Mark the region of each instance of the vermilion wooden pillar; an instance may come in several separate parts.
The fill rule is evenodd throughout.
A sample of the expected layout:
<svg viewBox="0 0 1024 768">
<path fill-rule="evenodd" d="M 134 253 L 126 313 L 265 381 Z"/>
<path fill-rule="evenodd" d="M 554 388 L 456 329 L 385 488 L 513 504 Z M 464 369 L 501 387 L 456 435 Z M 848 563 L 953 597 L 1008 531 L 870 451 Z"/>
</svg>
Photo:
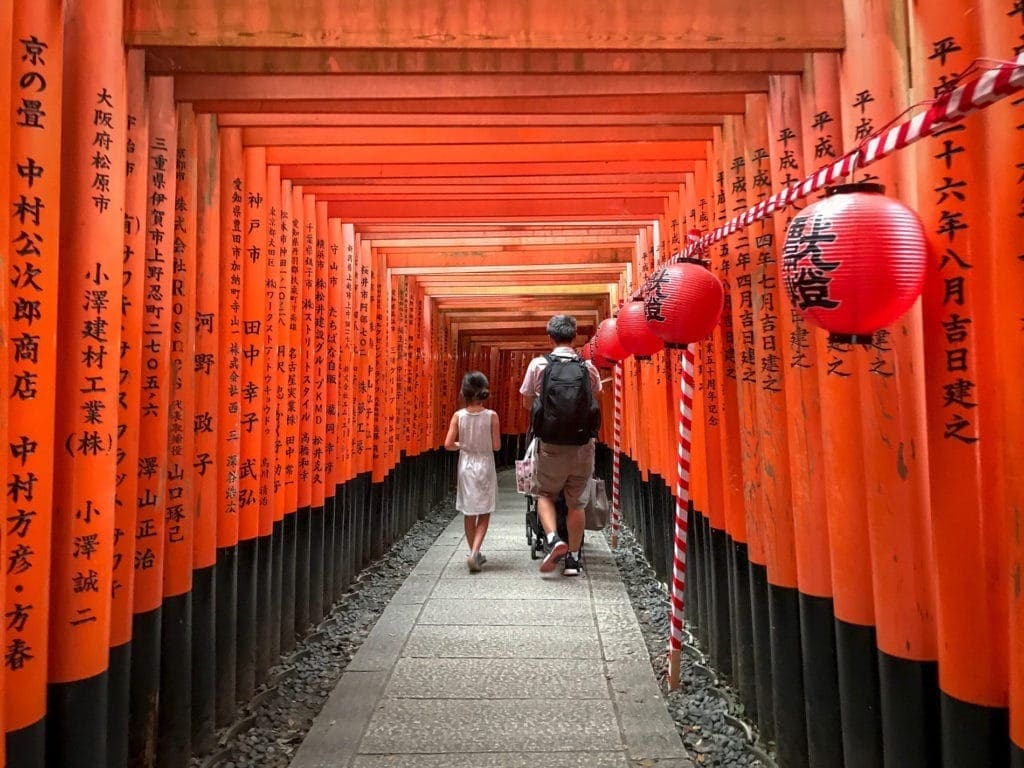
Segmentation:
<svg viewBox="0 0 1024 768">
<path fill-rule="evenodd" d="M 313 287 L 314 295 L 313 402 L 313 428 L 311 458 L 312 488 L 312 502 L 311 557 L 313 578 L 311 585 L 311 611 L 318 624 L 329 608 L 330 560 L 329 545 L 333 537 L 332 509 L 327 503 L 326 465 L 327 391 L 326 373 L 327 359 L 327 320 L 328 308 L 326 239 L 328 235 L 327 203 L 318 201 L 313 207 L 315 276 Z"/>
<path fill-rule="evenodd" d="M 242 345 L 241 327 L 243 251 L 243 177 L 244 173 L 240 128 L 227 128 L 219 131 L 220 181 L 220 263 L 218 377 L 217 529 L 216 634 L 216 724 L 221 727 L 233 721 L 236 710 L 238 578 L 240 405 Z"/>
<path fill-rule="evenodd" d="M 141 404 L 142 368 L 142 326 L 144 314 L 147 183 L 148 112 L 146 105 L 145 55 L 140 49 L 127 54 L 127 150 L 123 248 L 120 371 L 118 410 L 117 469 L 113 568 L 108 729 L 108 759 L 111 766 L 127 766 L 131 647 L 134 591 L 134 535 L 138 502 L 139 413 Z"/>
<path fill-rule="evenodd" d="M 737 623 L 750 620 L 753 663 L 756 722 L 767 738 L 774 738 L 774 715 L 771 697 L 772 689 L 765 542 L 763 523 L 763 495 L 756 481 L 761 468 L 758 436 L 754 431 L 756 409 L 755 394 L 757 377 L 751 270 L 753 233 L 741 231 L 728 239 L 728 251 L 722 254 L 721 268 L 731 287 L 731 304 L 736 390 L 737 449 L 742 470 L 743 506 L 740 513 L 745 517 L 747 542 L 746 556 L 749 572 L 746 580 L 740 573 L 735 588 Z M 742 211 L 748 206 L 749 194 L 746 184 L 745 126 L 743 117 L 728 117 L 723 126 L 723 168 L 725 200 L 728 211 Z"/>
<path fill-rule="evenodd" d="M 11 71 L 14 40 L 13 33 L 13 4 L 9 3 L 0 8 L 0 157 L 10 161 Z M 0 334 L 0 380 L 6 388 L 9 375 L 9 352 L 8 333 Z M 8 172 L 0 172 L 0 210 L 7 211 L 10 205 L 9 191 L 11 178 Z M 0 667 L 0 734 L 6 734 L 5 715 L 4 667 Z M 0 398 L 0 434 L 8 434 L 8 410 L 6 398 Z M 0 242 L 8 243 L 10 221 L 7 215 L 0 215 Z M 0 312 L 6 312 L 7 302 L 7 284 L 0 279 Z M 0 450 L 0 477 L 6 479 L 8 475 L 7 453 Z M 9 274 L 7 250 L 0 257 L 0 276 Z M 0 738 L 0 764 L 6 763 L 6 738 Z M 5 575 L 0 574 L 0 596 L 5 595 Z M 0 626 L 0 647 L 4 647 L 4 629 Z"/>
<path fill-rule="evenodd" d="M 259 470 L 262 447 L 262 422 L 265 308 L 266 252 L 266 154 L 263 148 L 247 147 L 243 150 L 244 175 L 242 194 L 243 226 L 241 328 L 241 359 L 239 387 L 240 437 L 238 510 L 239 518 L 238 569 L 237 667 L 236 696 L 239 704 L 247 702 L 253 695 L 257 682 L 257 604 L 263 597 L 258 590 Z"/>
<path fill-rule="evenodd" d="M 804 699 L 803 674 L 796 557 L 790 479 L 790 459 L 787 432 L 789 417 L 786 407 L 787 374 L 783 363 L 780 315 L 786 308 L 779 268 L 781 250 L 771 218 L 750 226 L 750 286 L 754 324 L 756 379 L 754 398 L 762 468 L 759 483 L 763 489 L 764 507 L 762 526 L 765 540 L 773 710 L 776 727 L 776 741 L 779 762 L 796 767 L 809 765 L 805 716 L 801 706 Z M 750 206 L 772 195 L 772 180 L 776 173 L 771 163 L 769 97 L 749 94 L 746 117 L 746 179 Z"/>
<path fill-rule="evenodd" d="M 190 105 L 181 103 L 178 107 L 178 138 L 176 146 L 171 317 L 171 369 L 168 437 L 167 494 L 165 541 L 164 600 L 162 608 L 160 708 L 157 765 L 163 768 L 187 766 L 191 756 L 192 656 L 192 575 L 194 562 L 195 490 L 197 475 L 194 465 L 195 425 L 195 314 L 197 282 L 196 268 L 197 140 L 195 117 Z"/>
<path fill-rule="evenodd" d="M 1020 172 L 1024 165 L 1024 101 L 1019 94 L 992 106 L 977 118 L 983 123 L 985 174 L 987 216 L 981 219 L 987 223 L 993 284 L 992 303 L 995 313 L 994 338 L 1019 348 L 1024 314 L 1024 176 Z M 997 418 L 1003 427 L 997 432 L 1002 442 L 1001 468 L 988 468 L 1003 478 L 1006 514 L 999 523 L 1003 531 L 992 536 L 1006 539 L 1009 548 L 1005 572 L 1011 577 L 1007 592 L 1009 612 L 1007 668 L 1011 765 L 1015 768 L 1024 768 L 1024 590 L 1020 586 L 1024 577 L 1024 468 L 1024 442 L 1015 437 L 1008 425 L 1024 424 L 1024 359 L 1021 355 L 1000 353 L 994 358 L 995 376 L 1000 403 Z M 1024 45 L 1024 11 L 1015 0 L 985 0 L 979 4 L 982 54 L 1004 59 Z"/>
<path fill-rule="evenodd" d="M 220 284 L 220 250 L 221 201 L 219 147 L 216 119 L 212 114 L 197 115 L 196 275 L 195 342 L 193 365 L 196 382 L 194 433 L 195 509 L 192 626 L 192 738 L 194 751 L 203 753 L 212 748 L 214 738 L 216 690 L 216 596 L 218 488 L 218 433 L 220 425 L 218 375 L 222 323 L 219 304 Z"/>
<path fill-rule="evenodd" d="M 19 5 L 14 9 L 11 84 L 10 136 L 9 189 L 8 225 L 10 261 L 5 264 L 7 328 L 11 354 L 5 398 L 8 404 L 7 460 L 4 551 L 6 582 L 4 657 L 8 764 L 14 768 L 34 768 L 44 764 L 51 558 L 51 515 L 53 494 L 55 445 L 54 418 L 57 353 L 61 154 L 61 128 L 63 33 L 62 3 L 50 1 Z"/>
<path fill-rule="evenodd" d="M 281 527 L 276 517 L 279 456 L 278 452 L 283 445 L 279 436 L 282 399 L 279 395 L 279 383 L 284 373 L 283 359 L 280 355 L 280 262 L 283 257 L 280 238 L 282 189 L 279 166 L 269 166 L 267 170 L 266 228 L 267 232 L 266 256 L 264 353 L 265 357 L 264 376 L 263 433 L 260 479 L 259 537 L 268 549 L 266 560 L 260 563 L 260 578 L 269 579 L 269 583 L 259 593 L 269 595 L 267 602 L 259 604 L 258 623 L 260 630 L 260 669 L 267 669 L 276 662 L 280 654 L 281 594 L 283 545 Z"/>
<path fill-rule="evenodd" d="M 842 746 L 830 564 L 828 549 L 828 523 L 826 511 L 821 424 L 821 407 L 815 367 L 818 363 L 814 338 L 817 330 L 806 323 L 784 295 L 778 297 L 779 348 L 786 376 L 786 429 L 790 458 L 789 470 L 793 517 L 796 568 L 799 584 L 799 612 L 803 681 L 803 710 L 806 718 L 809 766 L 824 768 L 842 763 Z M 808 171 L 803 158 L 802 145 L 804 129 L 800 118 L 801 80 L 799 76 L 771 76 L 769 83 L 770 94 L 769 135 L 774 190 L 786 183 L 806 177 Z M 792 208 L 775 216 L 776 250 L 781 253 L 788 224 L 795 212 Z M 805 77 L 813 82 L 812 61 L 808 55 Z"/>
<path fill-rule="evenodd" d="M 278 395 L 279 447 L 276 455 L 275 482 L 275 525 L 279 524 L 282 534 L 281 615 L 281 650 L 286 653 L 294 647 L 296 625 L 295 618 L 296 541 L 295 497 L 297 492 L 293 460 L 297 430 L 297 411 L 294 397 L 297 380 L 294 363 L 299 350 L 292 346 L 295 313 L 293 305 L 297 276 L 295 272 L 297 265 L 294 245 L 292 184 L 288 179 L 281 182 L 281 203 L 279 257 L 279 360 L 282 367 L 278 380 Z"/>
<path fill-rule="evenodd" d="M 311 281 L 308 277 L 312 256 L 311 246 L 307 252 L 306 223 L 303 188 L 298 186 L 292 186 L 292 297 L 293 317 L 290 331 L 289 390 L 289 410 L 292 416 L 289 462 L 294 480 L 290 505 L 294 507 L 295 531 L 295 631 L 298 636 L 305 636 L 310 624 L 310 517 L 311 479 L 309 471 L 309 430 L 311 426 L 311 390 L 307 373 L 308 341 L 312 340 L 312 317 L 309 317 L 308 340 L 306 302 L 313 302 Z"/>
<path fill-rule="evenodd" d="M 58 365 L 55 436 L 61 448 L 56 452 L 52 547 L 49 690 L 47 737 L 48 760 L 68 766 L 107 766 L 107 696 L 116 492 L 122 249 L 125 195 L 125 136 L 127 118 L 121 3 L 113 0 L 99 3 L 71 2 L 65 4 L 64 98 L 62 112 L 61 265 L 58 347 L 62 352 Z"/>
<path fill-rule="evenodd" d="M 982 116 L 972 116 L 915 146 L 918 206 L 930 243 L 930 263 L 922 299 L 925 346 L 923 383 L 927 399 L 931 497 L 930 532 L 934 538 L 938 584 L 938 682 L 941 689 L 941 755 L 945 768 L 970 763 L 1008 765 L 1008 602 L 988 597 L 1011 592 L 1008 546 L 1012 540 L 1001 468 L 1004 446 L 1021 438 L 1006 436 L 1000 399 L 1005 396 L 997 362 L 1014 345 L 1014 335 L 999 336 L 1005 325 L 996 316 L 1002 309 L 996 300 L 999 262 L 1007 251 L 994 248 L 989 221 L 994 212 L 985 185 L 986 174 L 1010 161 L 990 155 Z M 934 98 L 979 56 L 1009 54 L 983 51 L 977 3 L 946 0 L 937 3 L 912 3 L 913 70 L 916 99 Z M 1011 195 L 1009 183 L 995 197 Z M 1012 227 L 1013 215 L 1003 225 Z"/>
<path fill-rule="evenodd" d="M 143 340 L 138 473 L 138 500 L 134 557 L 135 577 L 131 680 L 131 710 L 129 738 L 129 765 L 150 766 L 155 765 L 160 672 L 161 626 L 166 536 L 168 440 L 172 336 L 171 332 L 174 224 L 176 125 L 172 77 L 150 78 L 147 100 L 149 115 L 149 141 L 145 171 L 147 178 L 147 203 L 145 219 L 145 288 L 142 333 Z"/>
<path fill-rule="evenodd" d="M 344 537 L 344 513 L 341 483 L 339 393 L 342 350 L 340 346 L 341 320 L 344 284 L 342 280 L 342 224 L 340 219 L 333 218 L 328 221 L 324 234 L 327 262 L 326 290 L 327 294 L 326 375 L 325 482 L 326 504 L 330 506 L 333 534 L 328 543 L 328 570 L 331 575 L 325 598 L 330 606 L 341 596 L 343 583 L 348 587 L 344 574 L 345 559 L 343 555 Z"/>
<path fill-rule="evenodd" d="M 811 337 L 815 349 L 822 431 L 822 465 L 825 478 L 832 580 L 844 754 L 847 768 L 878 766 L 882 760 L 876 643 L 870 561 L 870 547 L 866 525 L 860 393 L 854 356 L 847 345 L 828 345 L 826 333 L 814 328 Z M 805 86 L 801 104 L 804 155 L 808 171 L 820 168 L 842 153 L 842 110 L 839 98 L 839 58 L 834 54 L 814 54 L 805 74 Z"/>
<path fill-rule="evenodd" d="M 937 724 L 933 713 L 936 694 L 935 599 L 931 538 L 929 533 L 928 452 L 915 449 L 925 442 L 925 413 L 921 374 L 922 343 L 919 310 L 915 308 L 887 329 L 876 332 L 872 345 L 857 346 L 852 362 L 861 398 L 862 450 L 878 664 L 883 756 L 886 765 L 915 766 L 931 765 L 936 758 Z M 845 4 L 849 42 L 843 61 L 841 84 L 845 149 L 852 150 L 874 128 L 878 129 L 905 109 L 906 29 L 901 16 L 887 3 L 868 0 Z M 870 177 L 886 185 L 888 193 L 912 202 L 898 166 L 910 160 L 905 152 L 854 175 L 855 179 Z"/>
</svg>

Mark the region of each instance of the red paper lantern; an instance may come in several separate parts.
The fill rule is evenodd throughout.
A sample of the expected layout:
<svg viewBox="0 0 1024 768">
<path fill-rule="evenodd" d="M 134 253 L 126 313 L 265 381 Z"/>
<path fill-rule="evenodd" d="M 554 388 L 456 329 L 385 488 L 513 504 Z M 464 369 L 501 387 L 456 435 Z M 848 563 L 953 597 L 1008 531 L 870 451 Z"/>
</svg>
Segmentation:
<svg viewBox="0 0 1024 768">
<path fill-rule="evenodd" d="M 717 324 L 723 308 L 724 293 L 721 281 L 707 269 L 698 263 L 684 261 L 666 266 L 656 272 L 645 287 L 644 302 L 646 321 L 652 333 L 664 340 L 666 348 L 680 348 L 708 336 Z"/>
<path fill-rule="evenodd" d="M 915 212 L 898 201 L 884 196 L 884 186 L 863 183 L 836 186 L 827 190 L 828 196 L 802 210 L 790 224 L 783 253 L 783 277 L 791 301 L 807 320 L 829 331 L 831 341 L 846 343 L 871 343 L 875 332 L 891 324 L 910 308 L 922 291 L 928 259 L 928 242 L 923 225 Z"/>
<path fill-rule="evenodd" d="M 615 318 L 607 318 L 600 323 L 594 337 L 595 348 L 598 355 L 617 363 L 631 354 L 621 343 L 617 329 L 617 322 Z"/>
<path fill-rule="evenodd" d="M 618 338 L 622 346 L 637 359 L 644 360 L 648 359 L 663 348 L 665 344 L 664 340 L 654 334 L 648 326 L 645 315 L 644 302 L 640 301 L 629 301 L 621 308 L 616 318 Z"/>
</svg>

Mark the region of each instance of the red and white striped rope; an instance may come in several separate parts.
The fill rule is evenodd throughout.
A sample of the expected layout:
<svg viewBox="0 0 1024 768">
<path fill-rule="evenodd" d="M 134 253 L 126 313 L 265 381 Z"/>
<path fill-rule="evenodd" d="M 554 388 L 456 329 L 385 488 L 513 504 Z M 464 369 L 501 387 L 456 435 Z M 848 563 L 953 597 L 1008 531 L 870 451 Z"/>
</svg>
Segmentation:
<svg viewBox="0 0 1024 768">
<path fill-rule="evenodd" d="M 850 176 L 857 169 L 880 160 L 890 154 L 934 133 L 938 129 L 958 121 L 970 112 L 977 111 L 1024 87 L 1024 52 L 1012 63 L 1006 62 L 985 72 L 968 83 L 939 97 L 926 111 L 875 136 L 856 149 L 801 181 L 790 183 L 778 193 L 764 200 L 715 230 L 705 235 L 687 249 L 687 255 L 705 250 L 714 243 L 768 216 L 840 179 Z"/>
<path fill-rule="evenodd" d="M 676 254 L 669 262 L 697 256 L 715 243 L 742 229 L 775 213 L 840 179 L 850 176 L 854 171 L 877 161 L 958 121 L 971 112 L 978 111 L 1024 88 L 1024 52 L 1012 62 L 1002 62 L 961 86 L 937 98 L 926 111 L 879 134 L 831 164 L 816 171 L 802 181 L 791 182 L 778 192 L 688 245 L 682 254 Z M 643 285 L 632 295 L 634 299 L 643 297 Z"/>
<path fill-rule="evenodd" d="M 614 395 L 613 422 L 613 465 L 612 488 L 612 508 L 611 523 L 613 540 L 617 542 L 620 525 L 620 466 L 621 444 L 622 410 L 623 362 L 617 362 L 614 367 L 613 389 Z"/>
<path fill-rule="evenodd" d="M 694 357 L 692 345 L 687 345 L 681 353 L 682 373 L 680 381 L 678 436 L 676 503 L 674 535 L 673 568 L 671 589 L 670 650 L 678 650 L 682 648 L 684 598 L 686 567 L 688 514 L 690 495 L 690 474 L 691 468 L 694 371 Z"/>
</svg>

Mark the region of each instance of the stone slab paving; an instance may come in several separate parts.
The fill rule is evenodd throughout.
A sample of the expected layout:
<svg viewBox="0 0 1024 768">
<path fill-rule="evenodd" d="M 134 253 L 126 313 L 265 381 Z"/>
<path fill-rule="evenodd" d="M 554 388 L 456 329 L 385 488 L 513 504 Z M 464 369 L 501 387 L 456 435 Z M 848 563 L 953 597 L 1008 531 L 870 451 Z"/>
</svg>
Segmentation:
<svg viewBox="0 0 1024 768">
<path fill-rule="evenodd" d="M 693 768 L 667 711 L 650 665 L 639 627 L 604 536 L 588 534 L 584 575 L 578 578 L 538 574 L 539 561 L 531 561 L 525 535 L 525 499 L 514 492 L 511 473 L 500 474 L 499 505 L 483 548 L 489 559 L 481 574 L 468 573 L 461 515 L 454 520 L 408 577 L 352 660 L 291 764 L 291 768 L 528 768 L 543 763 L 565 768 Z"/>
</svg>

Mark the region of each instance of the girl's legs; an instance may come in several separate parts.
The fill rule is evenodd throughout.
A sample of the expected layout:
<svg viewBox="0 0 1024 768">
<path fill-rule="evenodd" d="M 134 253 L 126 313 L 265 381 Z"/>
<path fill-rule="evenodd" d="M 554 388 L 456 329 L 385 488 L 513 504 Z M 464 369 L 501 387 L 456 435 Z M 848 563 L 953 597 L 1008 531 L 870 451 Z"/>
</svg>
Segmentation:
<svg viewBox="0 0 1024 768">
<path fill-rule="evenodd" d="M 476 516 L 475 531 L 471 546 L 472 552 L 480 552 L 489 524 L 490 514 L 481 514 Z M 466 540 L 469 540 L 468 535 Z"/>
<path fill-rule="evenodd" d="M 464 525 L 464 534 L 470 551 L 472 551 L 475 534 L 476 524 L 476 516 L 463 513 Z"/>
</svg>

